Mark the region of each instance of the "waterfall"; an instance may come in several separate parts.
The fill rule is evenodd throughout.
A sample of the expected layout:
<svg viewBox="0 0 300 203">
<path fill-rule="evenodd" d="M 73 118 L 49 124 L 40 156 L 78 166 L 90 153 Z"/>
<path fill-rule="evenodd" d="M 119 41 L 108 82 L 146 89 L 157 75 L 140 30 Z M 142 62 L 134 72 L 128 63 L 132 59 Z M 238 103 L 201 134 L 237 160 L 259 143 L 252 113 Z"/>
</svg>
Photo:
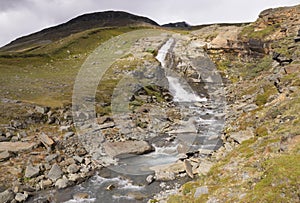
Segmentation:
<svg viewBox="0 0 300 203">
<path fill-rule="evenodd" d="M 173 100 L 176 102 L 198 102 L 207 101 L 207 99 L 206 98 L 202 98 L 195 94 L 193 90 L 191 88 L 187 83 L 186 81 L 184 85 L 177 77 L 171 76 L 167 74 L 166 76 L 169 83 L 169 90 L 173 96 Z M 160 49 L 157 54 L 156 58 L 161 64 L 163 68 L 167 69 L 166 62 L 166 57 L 171 47 L 174 42 L 174 38 L 170 38 Z"/>
</svg>

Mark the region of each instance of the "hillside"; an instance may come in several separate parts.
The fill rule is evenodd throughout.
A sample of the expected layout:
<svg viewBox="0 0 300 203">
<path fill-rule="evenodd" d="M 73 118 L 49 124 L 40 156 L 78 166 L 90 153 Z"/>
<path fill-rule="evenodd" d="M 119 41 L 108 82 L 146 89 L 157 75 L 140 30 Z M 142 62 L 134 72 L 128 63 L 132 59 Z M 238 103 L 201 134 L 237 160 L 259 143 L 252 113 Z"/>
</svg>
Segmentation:
<svg viewBox="0 0 300 203">
<path fill-rule="evenodd" d="M 52 27 L 43 30 L 17 39 L 6 45 L 0 49 L 0 51 L 17 51 L 21 49 L 33 49 L 69 36 L 72 34 L 74 34 L 91 29 L 97 28 L 110 27 L 137 26 L 158 26 L 158 24 L 149 18 L 138 16 L 124 12 L 120 11 L 105 11 L 107 12 L 102 12 L 86 14 L 77 17 L 65 23 Z"/>
<path fill-rule="evenodd" d="M 111 202 L 117 199 L 121 201 L 182 203 L 201 202 L 300 202 L 300 153 L 299 121 L 300 98 L 300 5 L 270 9 L 261 12 L 256 21 L 251 23 L 202 25 L 190 27 L 185 23 L 172 23 L 160 28 L 151 20 L 122 12 L 106 12 L 82 15 L 66 23 L 18 39 L 0 49 L 0 201 L 54 202 L 75 201 L 82 199 Z M 155 163 L 151 174 L 136 176 L 140 169 L 134 165 L 126 174 L 117 171 L 126 169 L 127 165 L 140 161 L 144 165 L 152 155 Z M 177 152 L 172 163 L 162 164 L 171 157 L 158 157 L 155 150 Z M 193 97 L 185 93 L 183 98 L 175 94 L 177 89 L 188 86 Z M 112 165 L 120 168 L 111 173 L 106 168 Z M 118 160 L 130 160 L 121 166 Z M 174 83 L 175 76 L 179 77 L 178 82 Z M 86 76 L 80 81 L 80 75 Z"/>
</svg>

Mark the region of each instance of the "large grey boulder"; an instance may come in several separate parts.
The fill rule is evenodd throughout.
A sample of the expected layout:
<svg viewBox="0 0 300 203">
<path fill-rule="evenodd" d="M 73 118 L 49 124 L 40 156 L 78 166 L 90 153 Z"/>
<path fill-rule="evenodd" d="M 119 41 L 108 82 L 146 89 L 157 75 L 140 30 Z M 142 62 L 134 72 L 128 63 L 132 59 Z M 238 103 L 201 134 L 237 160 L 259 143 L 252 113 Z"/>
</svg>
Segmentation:
<svg viewBox="0 0 300 203">
<path fill-rule="evenodd" d="M 28 178 L 32 178 L 38 176 L 40 172 L 40 170 L 38 166 L 35 167 L 31 165 L 30 165 L 26 167 L 25 172 L 25 177 Z"/>
<path fill-rule="evenodd" d="M 154 149 L 150 144 L 145 141 L 125 141 L 123 142 L 105 142 L 103 145 L 104 148 L 107 155 L 111 157 L 115 157 L 121 155 L 131 154 L 135 154 L 139 155 L 140 154 L 144 154 L 153 151 Z"/>
<path fill-rule="evenodd" d="M 54 164 L 51 168 L 48 174 L 48 178 L 52 180 L 52 181 L 56 181 L 57 179 L 61 178 L 61 177 L 63 173 L 59 165 L 58 164 Z"/>
</svg>

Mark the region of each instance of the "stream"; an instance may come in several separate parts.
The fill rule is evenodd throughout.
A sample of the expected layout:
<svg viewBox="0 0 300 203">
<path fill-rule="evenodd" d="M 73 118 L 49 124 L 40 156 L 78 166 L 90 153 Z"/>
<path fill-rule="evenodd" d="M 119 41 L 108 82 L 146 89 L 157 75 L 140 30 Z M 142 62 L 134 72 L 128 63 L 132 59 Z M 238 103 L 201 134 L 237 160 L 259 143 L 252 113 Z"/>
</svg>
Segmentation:
<svg viewBox="0 0 300 203">
<path fill-rule="evenodd" d="M 162 68 L 166 70 L 166 77 L 169 83 L 169 90 L 173 96 L 173 100 L 180 108 L 181 113 L 185 119 L 179 122 L 178 129 L 169 132 L 163 137 L 153 139 L 151 143 L 154 147 L 155 151 L 148 154 L 132 156 L 120 159 L 117 166 L 101 169 L 98 173 L 88 180 L 76 186 L 70 187 L 66 189 L 52 191 L 47 194 L 41 194 L 32 201 L 36 202 L 44 196 L 49 195 L 53 197 L 53 202 L 66 202 L 64 203 L 86 202 L 113 203 L 118 202 L 122 203 L 141 202 L 145 202 L 159 192 L 169 190 L 173 188 L 179 188 L 181 184 L 189 180 L 187 176 L 168 182 L 155 181 L 151 184 L 147 184 L 146 179 L 150 174 L 155 175 L 151 167 L 159 165 L 174 163 L 178 160 L 178 155 L 184 153 L 178 151 L 178 146 L 184 149 L 185 153 L 196 151 L 200 149 L 214 151 L 222 145 L 219 137 L 223 127 L 223 119 L 217 116 L 223 113 L 218 104 L 208 98 L 200 96 L 194 92 L 188 83 L 170 70 L 166 62 L 167 54 L 172 51 L 172 46 L 177 42 L 171 37 L 159 50 L 156 58 L 161 64 Z M 89 199 L 75 200 L 72 196 L 77 193 L 85 193 L 89 194 Z M 171 136 L 175 138 L 164 145 L 160 145 L 161 139 L 166 140 Z M 207 156 L 201 153 L 197 156 Z M 113 185 L 113 189 L 107 189 Z"/>
</svg>

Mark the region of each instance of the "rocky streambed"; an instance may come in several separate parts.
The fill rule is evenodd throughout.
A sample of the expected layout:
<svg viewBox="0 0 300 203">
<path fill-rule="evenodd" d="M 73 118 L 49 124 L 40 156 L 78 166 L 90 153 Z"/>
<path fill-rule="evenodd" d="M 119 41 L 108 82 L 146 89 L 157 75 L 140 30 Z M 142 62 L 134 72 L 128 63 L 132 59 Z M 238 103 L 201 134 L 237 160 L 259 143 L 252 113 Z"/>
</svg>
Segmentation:
<svg viewBox="0 0 300 203">
<path fill-rule="evenodd" d="M 214 66 L 203 49 L 204 43 L 187 36 L 164 34 L 155 37 L 142 38 L 136 42 L 133 48 L 136 55 L 142 55 L 145 50 L 150 48 L 159 49 L 155 60 L 142 65 L 147 68 L 140 77 L 156 81 L 156 84 L 145 85 L 141 84 L 131 95 L 129 104 L 142 103 L 129 112 L 119 112 L 113 116 L 96 117 L 98 125 L 82 124 L 79 128 L 85 132 L 84 140 L 74 135 L 72 117 L 69 108 L 56 112 L 44 108 L 36 110 L 42 118 L 47 115 L 45 122 L 49 124 L 57 123 L 63 135 L 58 139 L 43 133 L 38 133 L 39 143 L 34 142 L 34 137 L 28 143 L 31 148 L 37 149 L 42 146 L 47 151 L 35 152 L 38 157 L 35 161 L 28 160 L 22 185 L 29 181 L 30 188 L 15 187 L 15 191 L 5 191 L 10 197 L 18 195 L 30 202 L 75 202 L 79 201 L 88 202 L 145 202 L 153 198 L 163 201 L 169 194 L 176 193 L 184 182 L 195 177 L 195 175 L 207 173 L 212 164 L 207 158 L 222 145 L 221 135 L 223 129 L 225 116 L 224 112 L 225 108 L 224 92 L 222 80 Z M 87 115 L 74 112 L 84 119 Z M 159 94 L 149 94 L 149 88 L 154 92 Z M 35 194 L 34 190 L 45 190 Z M 140 70 L 135 70 L 132 74 L 137 74 Z M 53 186 L 58 189 L 51 190 Z M 42 159 L 41 163 L 36 164 Z M 160 97 L 164 99 L 159 101 Z M 103 135 L 95 137 L 99 134 Z"/>
</svg>

